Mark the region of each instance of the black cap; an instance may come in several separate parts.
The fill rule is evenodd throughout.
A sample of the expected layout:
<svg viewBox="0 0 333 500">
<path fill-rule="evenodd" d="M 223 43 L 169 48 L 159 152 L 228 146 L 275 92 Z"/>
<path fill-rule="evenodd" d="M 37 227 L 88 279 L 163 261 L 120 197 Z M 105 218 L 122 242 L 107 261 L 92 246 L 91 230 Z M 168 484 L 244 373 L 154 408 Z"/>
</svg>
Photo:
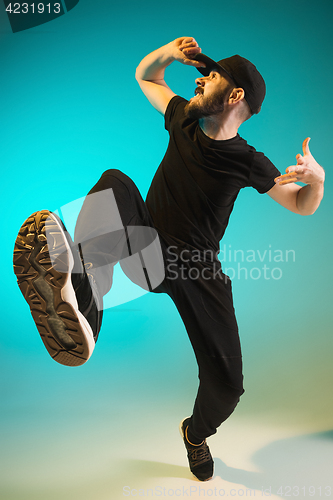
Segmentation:
<svg viewBox="0 0 333 500">
<path fill-rule="evenodd" d="M 263 101 L 266 93 L 266 86 L 263 78 L 255 66 L 248 60 L 238 55 L 235 55 L 216 62 L 200 52 L 193 58 L 196 60 L 205 63 L 206 67 L 197 67 L 198 71 L 204 76 L 208 76 L 211 71 L 215 69 L 217 70 L 221 69 L 224 70 L 237 86 L 242 88 L 245 92 L 245 98 L 253 114 L 259 113 Z"/>
</svg>

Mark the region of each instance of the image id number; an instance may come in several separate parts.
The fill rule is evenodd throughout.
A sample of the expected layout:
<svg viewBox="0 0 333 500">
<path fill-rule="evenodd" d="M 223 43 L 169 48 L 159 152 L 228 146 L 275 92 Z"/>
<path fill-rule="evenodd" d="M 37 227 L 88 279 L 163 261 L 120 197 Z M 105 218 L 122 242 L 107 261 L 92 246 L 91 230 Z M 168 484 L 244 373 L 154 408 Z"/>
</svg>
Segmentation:
<svg viewBox="0 0 333 500">
<path fill-rule="evenodd" d="M 331 497 L 331 486 L 321 487 L 310 486 L 308 487 L 302 486 L 304 487 L 294 486 L 295 487 L 287 486 L 281 487 L 278 489 L 277 494 L 283 497 L 314 497 L 316 494 L 316 498 L 321 497 Z"/>
<path fill-rule="evenodd" d="M 60 3 L 44 3 L 40 2 L 38 3 L 31 3 L 33 4 L 25 3 L 11 3 L 7 6 L 6 11 L 11 14 L 16 14 L 39 13 L 41 14 L 45 12 L 50 14 L 51 12 L 56 14 L 60 13 L 61 9 Z"/>
</svg>

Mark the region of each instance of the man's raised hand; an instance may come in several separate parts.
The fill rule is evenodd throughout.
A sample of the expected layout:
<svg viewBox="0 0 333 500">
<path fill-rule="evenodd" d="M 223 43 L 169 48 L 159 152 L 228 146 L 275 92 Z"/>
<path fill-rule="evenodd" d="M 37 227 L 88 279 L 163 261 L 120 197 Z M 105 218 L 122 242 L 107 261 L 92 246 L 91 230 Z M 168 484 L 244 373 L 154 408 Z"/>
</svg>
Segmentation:
<svg viewBox="0 0 333 500">
<path fill-rule="evenodd" d="M 173 56 L 175 60 L 182 63 L 182 64 L 189 65 L 197 67 L 205 67 L 204 63 L 194 60 L 193 57 L 197 54 L 201 52 L 201 49 L 196 41 L 193 37 L 181 37 L 176 39 L 171 43 L 173 50 Z"/>
<path fill-rule="evenodd" d="M 196 41 L 193 37 L 182 37 L 176 39 L 161 47 L 155 50 L 143 58 L 136 70 L 136 78 L 143 92 L 155 109 L 164 115 L 169 102 L 176 95 L 165 82 L 164 76 L 166 68 L 175 61 L 179 61 L 183 64 L 198 67 L 205 67 L 204 63 L 194 60 L 193 57 L 202 51 Z"/>
</svg>

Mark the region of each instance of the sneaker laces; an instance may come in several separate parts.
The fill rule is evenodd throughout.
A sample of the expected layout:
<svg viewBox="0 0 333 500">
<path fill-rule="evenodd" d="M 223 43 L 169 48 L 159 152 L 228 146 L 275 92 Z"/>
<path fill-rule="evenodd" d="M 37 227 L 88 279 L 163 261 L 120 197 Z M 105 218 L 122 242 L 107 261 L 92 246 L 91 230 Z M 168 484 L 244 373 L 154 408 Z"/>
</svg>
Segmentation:
<svg viewBox="0 0 333 500">
<path fill-rule="evenodd" d="M 202 464 L 211 460 L 211 455 L 208 446 L 205 441 L 202 445 L 195 448 L 188 449 L 188 457 L 191 462 L 192 466 L 192 467 L 196 467 Z"/>
</svg>

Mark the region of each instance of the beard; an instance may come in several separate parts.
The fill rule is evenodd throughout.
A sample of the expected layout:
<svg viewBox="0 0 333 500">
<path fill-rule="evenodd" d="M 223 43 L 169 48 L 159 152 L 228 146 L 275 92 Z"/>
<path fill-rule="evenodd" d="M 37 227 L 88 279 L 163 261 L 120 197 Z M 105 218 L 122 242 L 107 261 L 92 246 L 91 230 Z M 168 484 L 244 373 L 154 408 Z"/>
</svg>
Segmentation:
<svg viewBox="0 0 333 500">
<path fill-rule="evenodd" d="M 199 97 L 195 98 L 187 103 L 184 108 L 184 112 L 186 117 L 194 120 L 198 120 L 202 118 L 215 115 L 224 112 L 224 103 L 226 96 L 230 93 L 230 88 L 222 89 L 218 90 L 208 97 L 205 97 L 200 88 L 196 90 L 198 90 L 200 94 Z"/>
</svg>

